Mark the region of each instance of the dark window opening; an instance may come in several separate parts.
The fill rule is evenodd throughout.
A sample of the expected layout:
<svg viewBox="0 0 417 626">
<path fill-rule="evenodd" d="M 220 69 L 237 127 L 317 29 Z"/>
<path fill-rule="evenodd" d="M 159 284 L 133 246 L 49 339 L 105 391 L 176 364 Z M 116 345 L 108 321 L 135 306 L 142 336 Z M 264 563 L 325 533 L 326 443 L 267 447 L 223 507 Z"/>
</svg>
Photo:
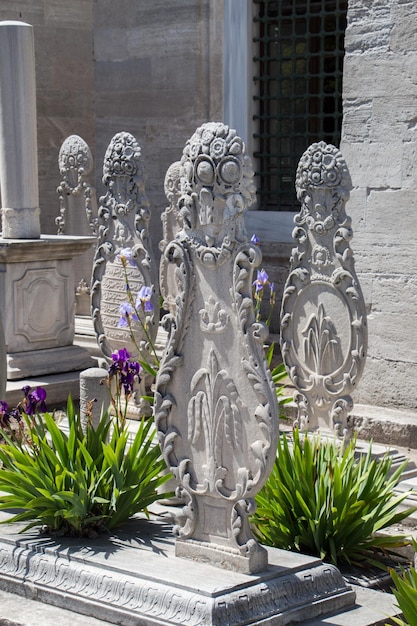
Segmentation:
<svg viewBox="0 0 417 626">
<path fill-rule="evenodd" d="M 342 87 L 344 44 L 344 34 L 346 26 L 347 0 L 255 0 L 255 13 L 254 22 L 257 33 L 254 39 L 256 54 L 254 58 L 256 73 L 254 79 L 257 89 L 254 139 L 257 149 L 254 153 L 256 162 L 259 210 L 298 210 L 294 186 L 296 168 L 301 155 L 311 143 L 322 140 L 339 147 L 342 118 Z"/>
</svg>

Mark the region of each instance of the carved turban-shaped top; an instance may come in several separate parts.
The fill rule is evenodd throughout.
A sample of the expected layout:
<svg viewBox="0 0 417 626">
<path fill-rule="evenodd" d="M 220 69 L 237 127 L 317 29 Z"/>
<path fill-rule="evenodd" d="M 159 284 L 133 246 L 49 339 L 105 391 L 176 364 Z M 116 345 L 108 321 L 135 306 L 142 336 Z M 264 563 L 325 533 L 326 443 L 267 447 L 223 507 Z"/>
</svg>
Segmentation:
<svg viewBox="0 0 417 626">
<path fill-rule="evenodd" d="M 223 124 L 210 122 L 199 127 L 185 146 L 181 162 L 181 179 L 180 220 L 185 231 L 211 242 L 215 241 L 229 221 L 242 216 L 244 212 L 255 200 L 255 189 L 251 159 L 245 152 L 245 144 L 234 130 Z"/>
</svg>

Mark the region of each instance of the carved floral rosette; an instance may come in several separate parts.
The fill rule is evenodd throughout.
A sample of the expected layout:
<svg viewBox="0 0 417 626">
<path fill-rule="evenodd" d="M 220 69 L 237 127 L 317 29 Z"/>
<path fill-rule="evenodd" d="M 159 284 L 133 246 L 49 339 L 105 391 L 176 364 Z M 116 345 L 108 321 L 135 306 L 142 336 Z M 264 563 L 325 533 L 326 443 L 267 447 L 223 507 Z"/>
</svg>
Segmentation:
<svg viewBox="0 0 417 626">
<path fill-rule="evenodd" d="M 69 212 L 78 206 L 82 202 L 92 234 L 97 235 L 96 199 L 94 187 L 90 181 L 93 174 L 93 158 L 88 144 L 78 135 L 71 135 L 65 139 L 60 149 L 58 158 L 59 168 L 62 180 L 57 189 L 60 203 L 60 215 L 55 220 L 58 227 L 58 235 L 64 234 L 67 223 L 67 217 Z M 78 210 L 74 220 L 80 220 L 81 215 Z"/>
<path fill-rule="evenodd" d="M 297 196 L 303 207 L 294 219 L 296 226 L 292 234 L 298 245 L 293 248 L 290 265 L 290 273 L 285 285 L 281 314 L 281 351 L 287 370 L 296 388 L 295 399 L 298 406 L 297 424 L 302 430 L 335 432 L 339 436 L 350 436 L 347 419 L 352 403 L 351 394 L 360 379 L 365 363 L 367 347 L 367 327 L 364 301 L 356 273 L 350 243 L 352 236 L 351 221 L 345 212 L 345 204 L 349 197 L 351 182 L 346 163 L 338 149 L 321 141 L 310 146 L 300 160 L 296 177 Z"/>
<path fill-rule="evenodd" d="M 103 181 L 107 188 L 107 193 L 100 198 L 98 240 L 93 264 L 91 304 L 94 327 L 98 343 L 106 359 L 110 360 L 113 351 L 126 347 L 133 358 L 142 358 L 150 353 L 150 348 L 148 338 L 140 322 L 133 322 L 136 342 L 140 349 L 140 354 L 131 338 L 129 328 L 118 328 L 120 316 L 119 309 L 121 304 L 128 302 L 128 297 L 125 272 L 119 254 L 128 247 L 133 252 L 126 265 L 127 283 L 134 299 L 142 286 L 153 287 L 152 298 L 153 310 L 150 314 L 141 312 L 141 319 L 147 326 L 149 338 L 154 342 L 159 321 L 159 307 L 154 263 L 148 229 L 150 214 L 149 204 L 145 191 L 145 178 L 140 148 L 135 138 L 127 132 L 120 132 L 113 137 L 106 151 L 103 169 Z"/>
<path fill-rule="evenodd" d="M 219 123 L 208 123 L 199 128 L 185 146 L 181 163 L 180 233 L 164 248 L 165 268 L 172 265 L 176 282 L 176 313 L 165 315 L 163 322 L 168 332 L 168 341 L 156 380 L 155 417 L 162 450 L 168 466 L 181 486 L 176 493 L 185 500 L 184 522 L 175 527 L 177 555 L 209 562 L 219 566 L 246 572 L 258 571 L 267 564 L 266 551 L 253 539 L 247 520 L 249 513 L 254 510 L 254 497 L 269 475 L 275 456 L 278 432 L 278 411 L 276 395 L 265 360 L 263 343 L 268 333 L 266 326 L 255 321 L 252 299 L 253 270 L 261 261 L 260 249 L 247 241 L 242 215 L 254 198 L 253 173 L 241 139 L 228 127 Z"/>
</svg>

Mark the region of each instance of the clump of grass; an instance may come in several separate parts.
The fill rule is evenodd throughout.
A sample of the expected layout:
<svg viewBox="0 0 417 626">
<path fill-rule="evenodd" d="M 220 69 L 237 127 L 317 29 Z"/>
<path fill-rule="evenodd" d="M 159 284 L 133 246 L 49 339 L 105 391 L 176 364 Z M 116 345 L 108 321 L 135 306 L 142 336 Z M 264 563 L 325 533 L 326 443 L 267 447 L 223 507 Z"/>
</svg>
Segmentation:
<svg viewBox="0 0 417 626">
<path fill-rule="evenodd" d="M 381 460 L 372 459 L 372 450 L 358 459 L 355 456 L 355 439 L 344 448 L 338 442 L 327 440 L 317 435 L 312 437 L 300 435 L 299 430 L 293 430 L 292 442 L 284 433 L 279 442 L 277 456 L 272 472 L 267 482 L 256 497 L 257 509 L 252 518 L 255 534 L 262 543 L 275 547 L 315 555 L 336 565 L 341 563 L 358 564 L 365 563 L 381 566 L 379 556 L 392 554 L 395 549 L 409 544 L 409 540 L 401 535 L 385 535 L 378 532 L 402 521 L 415 509 L 399 511 L 398 506 L 407 497 L 406 493 L 395 495 L 394 488 L 404 470 L 405 464 L 391 474 L 392 459 L 387 456 Z"/>
<path fill-rule="evenodd" d="M 96 429 L 89 423 L 84 433 L 81 424 L 80 417 L 75 414 L 71 400 L 67 408 L 69 434 L 62 433 L 51 414 L 23 416 L 26 424 L 26 434 L 24 438 L 11 438 L 4 434 L 6 443 L 0 446 L 0 459 L 3 465 L 0 471 L 0 510 L 22 509 L 6 521 L 11 522 L 29 521 L 22 531 L 39 525 L 50 532 L 78 536 L 89 535 L 92 531 L 109 530 L 123 523 L 136 513 L 144 511 L 158 498 L 157 488 L 170 477 L 162 475 L 162 470 L 166 468 L 158 447 L 153 445 L 154 428 L 151 421 L 142 421 L 132 443 L 128 445 L 129 431 L 114 421 L 110 434 L 111 420 L 104 413 Z"/>
</svg>

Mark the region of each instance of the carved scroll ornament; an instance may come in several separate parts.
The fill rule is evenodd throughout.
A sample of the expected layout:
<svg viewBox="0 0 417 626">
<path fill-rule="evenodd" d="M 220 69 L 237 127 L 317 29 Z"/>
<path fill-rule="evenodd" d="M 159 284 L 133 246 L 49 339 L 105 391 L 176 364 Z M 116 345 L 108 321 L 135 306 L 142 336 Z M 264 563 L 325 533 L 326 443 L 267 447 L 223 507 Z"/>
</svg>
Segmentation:
<svg viewBox="0 0 417 626">
<path fill-rule="evenodd" d="M 341 153 L 333 146 L 320 142 L 309 147 L 300 160 L 296 178 L 297 196 L 303 207 L 294 219 L 296 226 L 292 235 L 298 244 L 292 251 L 290 273 L 285 286 L 281 314 L 281 351 L 289 374 L 297 390 L 295 396 L 298 407 L 297 425 L 304 430 L 321 430 L 334 432 L 339 436 L 349 436 L 347 416 L 352 407 L 351 394 L 360 379 L 364 367 L 367 347 L 367 327 L 364 301 L 355 271 L 350 242 L 352 236 L 351 221 L 344 211 L 351 187 L 349 172 Z"/>
</svg>

